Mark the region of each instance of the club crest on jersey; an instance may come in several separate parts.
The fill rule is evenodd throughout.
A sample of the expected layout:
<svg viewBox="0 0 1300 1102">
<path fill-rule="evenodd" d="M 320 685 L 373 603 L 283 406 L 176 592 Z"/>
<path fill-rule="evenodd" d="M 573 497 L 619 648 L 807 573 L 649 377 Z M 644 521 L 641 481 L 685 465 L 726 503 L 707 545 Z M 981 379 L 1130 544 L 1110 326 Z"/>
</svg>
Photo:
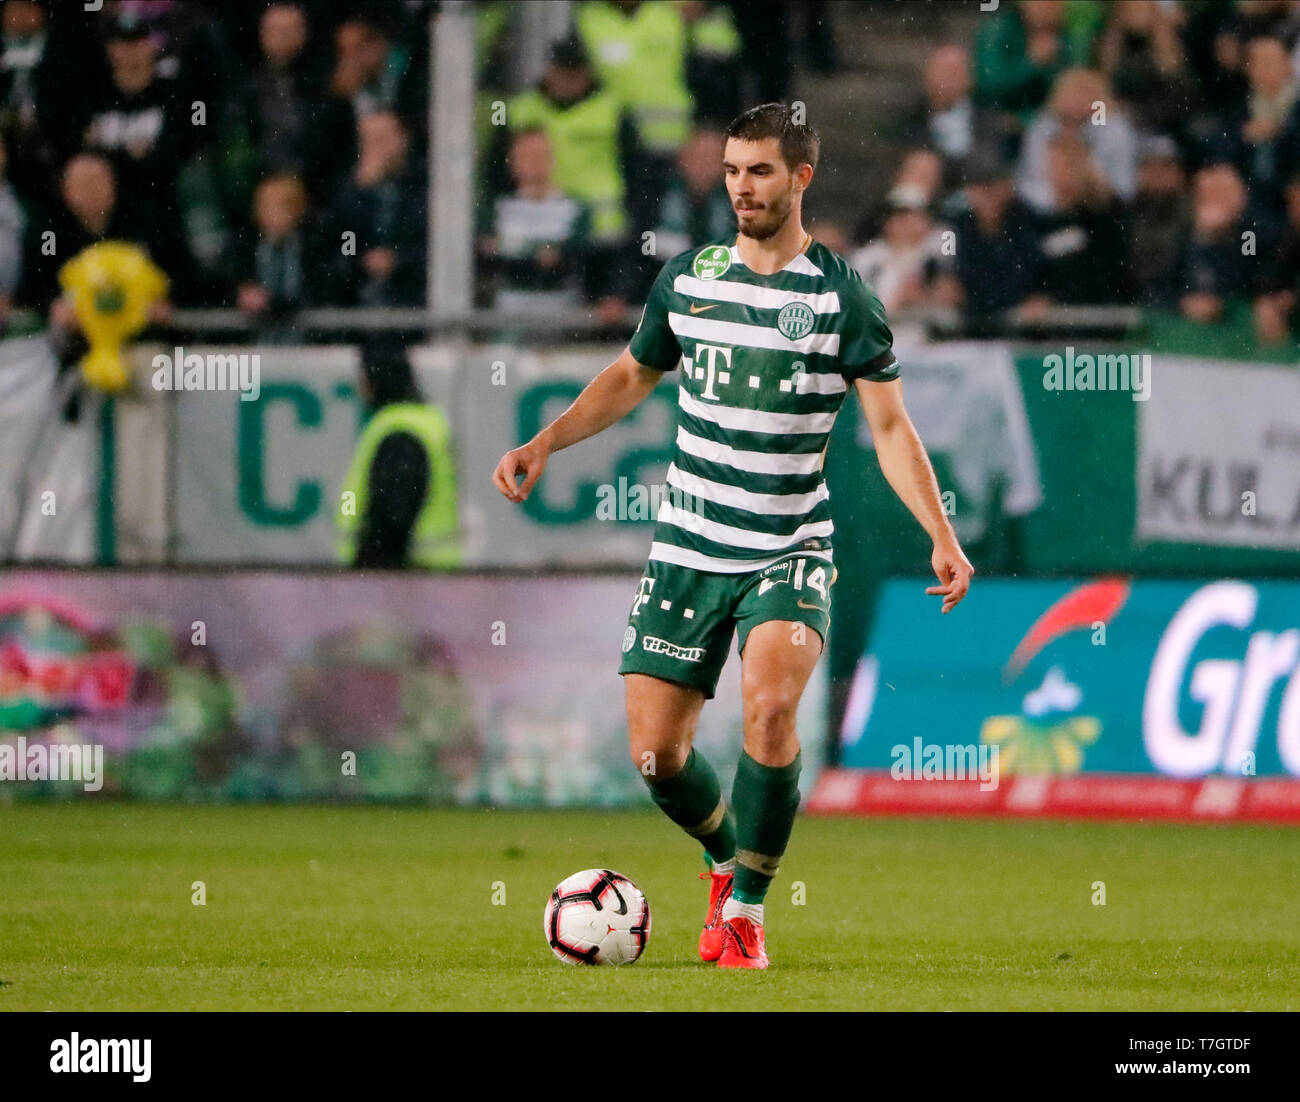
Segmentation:
<svg viewBox="0 0 1300 1102">
<path fill-rule="evenodd" d="M 696 255 L 693 264 L 694 276 L 702 280 L 713 280 L 718 278 L 729 269 L 731 262 L 730 248 L 723 246 L 713 246 L 704 249 Z"/>
<path fill-rule="evenodd" d="M 813 310 L 805 302 L 795 301 L 785 304 L 778 313 L 777 326 L 782 335 L 791 340 L 800 340 L 812 331 L 815 319 Z"/>
<path fill-rule="evenodd" d="M 626 653 L 630 651 L 636 642 L 636 629 L 629 625 L 625 631 L 622 648 L 622 652 Z"/>
</svg>

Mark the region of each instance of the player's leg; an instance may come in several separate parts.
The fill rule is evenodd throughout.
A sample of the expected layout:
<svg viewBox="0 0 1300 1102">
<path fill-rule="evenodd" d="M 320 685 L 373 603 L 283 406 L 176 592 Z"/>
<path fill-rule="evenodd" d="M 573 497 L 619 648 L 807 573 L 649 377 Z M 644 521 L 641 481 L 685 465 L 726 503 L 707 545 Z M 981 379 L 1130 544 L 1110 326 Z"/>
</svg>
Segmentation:
<svg viewBox="0 0 1300 1102">
<path fill-rule="evenodd" d="M 772 620 L 756 626 L 749 634 L 741 670 L 744 718 L 744 747 L 738 766 L 733 801 L 744 824 L 737 873 L 739 902 L 762 902 L 788 840 L 799 798 L 800 749 L 796 729 L 796 716 L 801 696 L 822 651 L 822 639 L 804 623 Z"/>
<path fill-rule="evenodd" d="M 714 864 L 729 861 L 734 857 L 735 832 L 716 772 L 692 745 L 705 694 L 701 689 L 675 684 L 650 675 L 629 673 L 624 678 L 631 758 L 647 783 L 653 801 L 670 819 L 702 844 Z"/>
<path fill-rule="evenodd" d="M 796 561 L 769 575 L 766 592 L 759 576 L 743 595 L 736 613 L 741 632 L 744 744 L 731 796 L 737 824 L 737 855 L 732 897 L 723 908 L 728 931 L 720 964 L 729 967 L 765 967 L 767 962 L 763 932 L 763 902 L 784 854 L 798 809 L 801 757 L 795 721 L 802 694 L 822 652 L 829 621 L 829 597 L 825 566 L 816 574 L 817 560 Z"/>
<path fill-rule="evenodd" d="M 639 584 L 624 638 L 624 654 L 619 673 L 624 674 L 631 755 L 655 802 L 671 820 L 703 845 L 710 868 L 710 901 L 700 942 L 700 956 L 707 961 L 716 960 L 722 951 L 722 907 L 730 893 L 735 842 L 734 820 L 713 767 L 692 745 L 702 702 L 712 697 L 733 636 L 734 580 L 652 560 Z"/>
<path fill-rule="evenodd" d="M 716 772 L 692 746 L 698 718 L 705 699 L 704 690 L 674 684 L 649 675 L 630 673 L 624 677 L 631 756 L 648 785 L 651 798 L 670 819 L 704 846 L 709 863 L 710 894 L 698 950 L 702 961 L 715 962 L 723 951 L 723 910 L 732 890 L 736 838 L 734 820 L 726 803 Z"/>
</svg>

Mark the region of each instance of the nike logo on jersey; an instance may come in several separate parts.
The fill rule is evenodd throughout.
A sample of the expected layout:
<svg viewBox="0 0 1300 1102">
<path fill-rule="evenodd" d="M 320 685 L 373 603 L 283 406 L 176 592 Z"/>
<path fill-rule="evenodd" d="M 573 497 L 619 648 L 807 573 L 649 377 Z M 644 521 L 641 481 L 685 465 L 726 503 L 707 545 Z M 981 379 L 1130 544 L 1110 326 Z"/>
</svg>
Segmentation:
<svg viewBox="0 0 1300 1102">
<path fill-rule="evenodd" d="M 716 308 L 720 304 L 711 304 L 699 306 L 692 303 L 689 307 L 690 313 L 695 314 Z"/>
</svg>

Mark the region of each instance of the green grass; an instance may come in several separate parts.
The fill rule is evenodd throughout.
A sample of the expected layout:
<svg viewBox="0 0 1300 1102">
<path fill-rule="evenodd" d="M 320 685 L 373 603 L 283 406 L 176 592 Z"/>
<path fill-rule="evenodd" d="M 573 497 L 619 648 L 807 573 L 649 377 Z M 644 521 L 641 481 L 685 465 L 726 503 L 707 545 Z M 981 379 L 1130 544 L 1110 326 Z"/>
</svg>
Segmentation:
<svg viewBox="0 0 1300 1102">
<path fill-rule="evenodd" d="M 572 813 L 331 808 L 180 808 L 103 805 L 17 805 L 0 811 L 0 1010 L 450 1009 L 963 1009 L 1300 1010 L 1300 831 L 1273 828 L 897 819 L 801 819 L 767 909 L 770 971 L 730 973 L 699 963 L 694 950 L 707 895 L 694 845 L 655 813 Z M 548 892 L 565 874 L 604 865 L 633 877 L 651 900 L 654 927 L 645 958 L 630 968 L 575 968 L 554 961 L 541 934 L 541 912 Z M 191 883 L 206 882 L 207 906 L 191 905 Z M 1106 906 L 1092 905 L 1093 881 L 1105 881 Z M 493 882 L 504 882 L 506 905 L 492 905 Z M 796 880 L 807 886 L 804 906 L 791 902 Z"/>
</svg>

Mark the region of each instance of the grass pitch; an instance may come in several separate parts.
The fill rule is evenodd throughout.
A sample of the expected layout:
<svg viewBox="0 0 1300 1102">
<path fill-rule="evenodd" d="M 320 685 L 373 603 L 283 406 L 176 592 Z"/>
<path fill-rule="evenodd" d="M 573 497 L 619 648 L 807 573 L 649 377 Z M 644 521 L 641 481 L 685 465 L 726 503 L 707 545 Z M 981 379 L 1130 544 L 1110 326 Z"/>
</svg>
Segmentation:
<svg viewBox="0 0 1300 1102">
<path fill-rule="evenodd" d="M 800 819 L 767 908 L 769 972 L 722 972 L 697 960 L 695 945 L 707 898 L 696 847 L 656 812 L 572 813 L 301 807 L 187 808 L 100 804 L 0 808 L 0 1010 L 587 1010 L 831 1010 L 1300 1010 L 1300 831 L 1258 826 L 1189 826 L 920 819 Z M 541 933 L 541 909 L 553 884 L 576 870 L 609 866 L 636 880 L 651 902 L 653 927 L 644 959 L 625 968 L 570 968 L 553 959 Z M 193 905 L 194 881 L 205 884 L 206 906 Z M 1105 906 L 1093 904 L 1097 881 L 1105 884 Z M 803 905 L 794 903 L 796 881 L 804 884 Z"/>
</svg>

